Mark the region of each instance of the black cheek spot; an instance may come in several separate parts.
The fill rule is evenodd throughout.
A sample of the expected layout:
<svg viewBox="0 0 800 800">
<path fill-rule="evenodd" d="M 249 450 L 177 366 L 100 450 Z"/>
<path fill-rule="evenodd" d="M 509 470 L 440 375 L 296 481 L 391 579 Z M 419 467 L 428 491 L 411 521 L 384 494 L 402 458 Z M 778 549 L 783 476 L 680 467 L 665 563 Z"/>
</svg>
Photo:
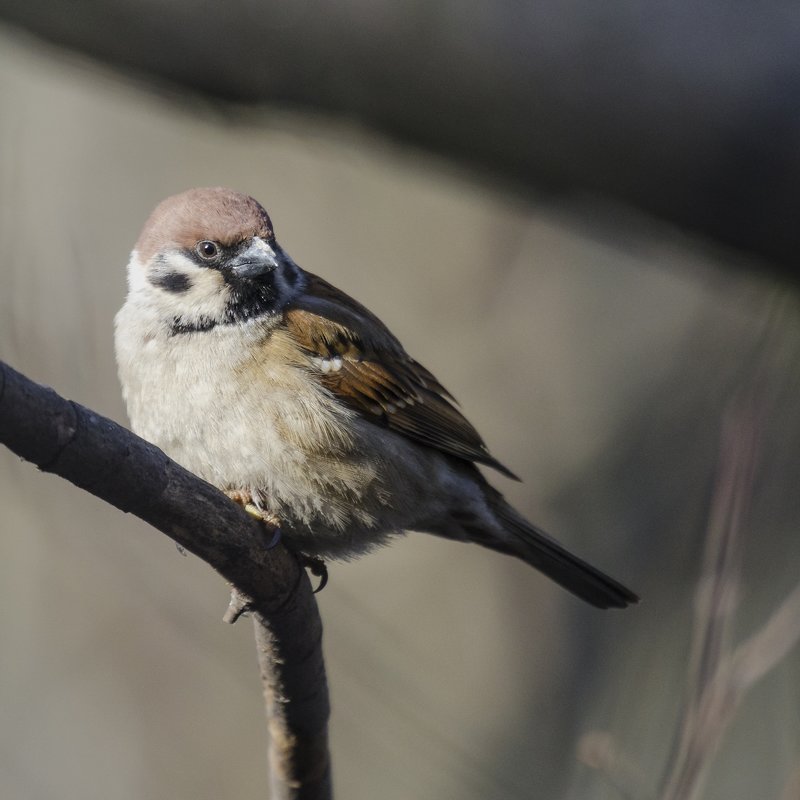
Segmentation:
<svg viewBox="0 0 800 800">
<path fill-rule="evenodd" d="M 172 293 L 184 293 L 190 289 L 192 285 L 192 281 L 187 275 L 177 272 L 168 272 L 149 277 L 151 284 Z"/>
</svg>

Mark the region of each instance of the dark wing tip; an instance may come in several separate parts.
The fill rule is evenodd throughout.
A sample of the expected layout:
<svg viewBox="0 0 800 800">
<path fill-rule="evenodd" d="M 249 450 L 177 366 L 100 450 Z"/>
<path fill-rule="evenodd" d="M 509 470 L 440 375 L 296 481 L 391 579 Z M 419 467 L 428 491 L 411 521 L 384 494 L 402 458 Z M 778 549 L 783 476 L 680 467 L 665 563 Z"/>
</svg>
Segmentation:
<svg viewBox="0 0 800 800">
<path fill-rule="evenodd" d="M 506 477 L 518 482 L 522 482 L 522 479 L 489 454 L 487 450 L 485 457 L 476 459 L 476 461 L 492 468 Z"/>
<path fill-rule="evenodd" d="M 639 603 L 640 597 L 624 586 L 604 575 L 606 580 L 602 588 L 598 587 L 597 591 L 592 591 L 590 597 L 588 592 L 584 597 L 587 601 L 599 608 L 603 609 L 614 608 L 623 609 Z"/>
</svg>

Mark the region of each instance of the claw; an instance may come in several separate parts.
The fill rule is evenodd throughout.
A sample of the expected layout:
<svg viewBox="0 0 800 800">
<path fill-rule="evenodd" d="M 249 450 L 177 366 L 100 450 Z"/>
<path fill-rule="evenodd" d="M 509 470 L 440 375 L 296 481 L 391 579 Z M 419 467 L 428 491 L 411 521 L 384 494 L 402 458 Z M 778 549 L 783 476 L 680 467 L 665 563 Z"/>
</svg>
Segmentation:
<svg viewBox="0 0 800 800">
<path fill-rule="evenodd" d="M 280 527 L 275 527 L 273 533 L 272 537 L 266 547 L 267 550 L 270 550 L 277 546 L 281 540 L 282 536 L 282 532 Z"/>
<path fill-rule="evenodd" d="M 272 535 L 266 547 L 267 550 L 273 549 L 281 540 L 282 533 L 281 532 L 279 519 L 273 514 L 268 511 L 261 509 L 252 502 L 252 496 L 250 492 L 238 490 L 228 490 L 225 493 L 229 498 L 241 506 L 248 515 L 263 523 L 266 529 L 272 531 Z"/>
<path fill-rule="evenodd" d="M 313 593 L 316 594 L 322 591 L 328 583 L 328 571 L 325 563 L 321 558 L 306 555 L 302 555 L 301 560 L 302 566 L 308 569 L 310 573 L 316 577 L 320 578 L 319 584 Z"/>
</svg>

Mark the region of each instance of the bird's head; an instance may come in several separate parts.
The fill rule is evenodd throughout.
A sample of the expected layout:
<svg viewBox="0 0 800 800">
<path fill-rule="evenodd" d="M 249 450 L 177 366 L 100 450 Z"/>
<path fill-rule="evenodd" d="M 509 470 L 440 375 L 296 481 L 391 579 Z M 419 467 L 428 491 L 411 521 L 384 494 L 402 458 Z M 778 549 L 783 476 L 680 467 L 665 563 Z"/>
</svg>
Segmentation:
<svg viewBox="0 0 800 800">
<path fill-rule="evenodd" d="M 129 265 L 129 290 L 133 300 L 145 304 L 176 334 L 189 333 L 276 316 L 302 288 L 303 273 L 276 241 L 270 218 L 262 206 L 249 196 L 223 188 L 197 188 L 168 198 L 158 205 L 148 219 L 132 253 Z"/>
</svg>

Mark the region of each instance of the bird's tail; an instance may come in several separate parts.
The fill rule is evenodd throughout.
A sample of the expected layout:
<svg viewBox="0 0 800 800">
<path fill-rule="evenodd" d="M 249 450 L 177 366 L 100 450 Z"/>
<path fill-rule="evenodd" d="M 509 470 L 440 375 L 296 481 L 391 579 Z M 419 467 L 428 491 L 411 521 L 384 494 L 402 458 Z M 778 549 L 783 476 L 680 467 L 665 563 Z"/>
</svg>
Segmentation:
<svg viewBox="0 0 800 800">
<path fill-rule="evenodd" d="M 532 525 L 504 500 L 500 494 L 492 492 L 488 499 L 506 535 L 501 539 L 496 536 L 484 539 L 480 543 L 488 547 L 517 557 L 539 570 L 566 589 L 582 599 L 599 608 L 623 608 L 640 600 L 636 594 L 571 553 L 543 531 Z"/>
</svg>

